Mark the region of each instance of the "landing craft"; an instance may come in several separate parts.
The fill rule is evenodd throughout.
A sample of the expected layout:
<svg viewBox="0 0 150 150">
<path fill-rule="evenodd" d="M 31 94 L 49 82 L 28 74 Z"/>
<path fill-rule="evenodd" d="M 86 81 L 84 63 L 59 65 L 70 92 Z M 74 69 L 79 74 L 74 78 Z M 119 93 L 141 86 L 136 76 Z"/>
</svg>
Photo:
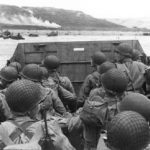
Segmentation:
<svg viewBox="0 0 150 150">
<path fill-rule="evenodd" d="M 143 50 L 138 40 L 117 40 L 115 41 L 81 41 L 53 42 L 33 43 L 19 43 L 14 53 L 14 54 L 10 60 L 11 62 L 16 61 L 20 62 L 22 66 L 32 63 L 40 64 L 43 59 L 48 55 L 55 55 L 60 59 L 61 63 L 59 70 L 60 71 L 62 75 L 66 75 L 69 77 L 73 84 L 76 92 L 78 96 L 78 94 L 80 87 L 84 80 L 86 76 L 92 72 L 92 68 L 90 64 L 90 58 L 93 53 L 97 51 L 100 51 L 106 54 L 108 60 L 112 62 L 116 62 L 116 58 L 115 51 L 117 46 L 122 42 L 127 43 L 132 46 L 133 49 L 137 49 L 141 53 L 143 62 L 146 63 L 146 55 Z"/>
<path fill-rule="evenodd" d="M 26 38 L 16 36 L 12 36 L 9 38 L 16 40 L 24 40 Z"/>
<path fill-rule="evenodd" d="M 114 41 L 69 41 L 65 42 L 63 41 L 51 42 L 29 43 L 19 43 L 13 55 L 10 59 L 9 61 L 11 62 L 16 61 L 20 63 L 21 63 L 22 67 L 23 67 L 27 64 L 33 63 L 40 64 L 47 55 L 56 55 L 60 60 L 61 64 L 59 68 L 59 72 L 60 72 L 62 76 L 65 75 L 69 77 L 72 82 L 76 93 L 78 97 L 78 95 L 80 88 L 86 76 L 92 72 L 93 71 L 91 65 L 90 59 L 92 55 L 94 52 L 99 51 L 103 52 L 111 62 L 116 62 L 116 54 L 115 56 L 116 47 L 121 43 L 127 43 L 132 46 L 133 49 L 137 49 L 141 54 L 144 54 L 143 56 L 143 60 L 146 60 L 145 56 L 146 56 L 140 44 L 138 40 L 118 40 Z M 74 136 L 70 136 L 69 134 L 66 135 L 69 139 L 71 143 L 77 150 L 81 150 L 82 144 L 82 138 L 79 138 L 79 134 L 78 136 L 76 132 L 72 134 Z M 65 128 L 63 123 L 63 126 L 60 125 L 64 132 L 67 133 L 65 129 L 66 129 L 66 125 Z"/>
<path fill-rule="evenodd" d="M 150 36 L 150 32 L 145 32 L 144 31 L 143 36 Z"/>
<path fill-rule="evenodd" d="M 52 31 L 52 32 L 47 34 L 47 36 L 58 36 L 58 31 Z"/>
<path fill-rule="evenodd" d="M 27 36 L 32 37 L 38 37 L 40 35 L 36 34 L 34 34 L 32 33 Z"/>
<path fill-rule="evenodd" d="M 22 38 L 24 37 L 19 33 L 16 35 L 11 35 L 10 38 L 16 40 L 24 40 L 26 38 Z"/>
<path fill-rule="evenodd" d="M 11 37 L 7 35 L 3 35 L 3 37 L 2 35 L 3 39 L 9 39 Z"/>
<path fill-rule="evenodd" d="M 2 32 L 2 35 L 3 39 L 7 39 L 10 38 L 10 37 L 12 33 L 10 31 L 6 30 L 7 31 Z"/>
</svg>

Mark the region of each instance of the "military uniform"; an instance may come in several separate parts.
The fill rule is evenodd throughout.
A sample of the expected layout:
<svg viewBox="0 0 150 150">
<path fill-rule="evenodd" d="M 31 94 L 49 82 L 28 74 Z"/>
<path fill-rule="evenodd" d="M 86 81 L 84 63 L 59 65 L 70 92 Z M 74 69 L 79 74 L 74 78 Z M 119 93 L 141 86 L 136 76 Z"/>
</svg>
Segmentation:
<svg viewBox="0 0 150 150">
<path fill-rule="evenodd" d="M 58 75 L 53 74 L 53 78 L 52 76 L 49 76 L 47 80 L 43 80 L 42 84 L 44 87 L 53 89 L 56 95 L 60 98 L 63 103 L 65 107 L 72 111 L 75 111 L 76 105 L 76 95 L 72 84 L 68 77 L 59 77 L 58 79 Z"/>
<path fill-rule="evenodd" d="M 85 150 L 87 150 L 96 149 L 98 141 L 99 138 L 101 134 L 101 130 L 105 130 L 107 127 L 108 122 L 119 112 L 119 110 L 118 106 L 125 94 L 124 92 L 127 86 L 127 81 L 125 76 L 122 72 L 117 69 L 112 69 L 102 75 L 102 83 L 103 87 L 99 88 L 96 89 L 92 91 L 88 100 L 89 101 L 90 101 L 95 105 L 93 105 L 88 109 L 86 109 L 86 102 L 83 108 L 83 110 L 87 111 L 90 109 L 92 116 L 88 118 L 90 123 L 90 118 L 94 118 L 95 115 L 98 120 L 96 125 L 94 125 L 91 121 L 91 125 L 87 124 L 82 115 L 81 118 L 83 120 L 84 126 L 84 132 L 85 146 Z M 90 113 L 90 112 L 88 112 L 88 116 Z M 95 106 L 95 110 L 94 108 Z"/>
<path fill-rule="evenodd" d="M 60 64 L 60 60 L 54 55 L 48 55 L 42 62 L 44 66 L 48 71 L 49 76 L 47 80 L 43 80 L 43 85 L 46 87 L 52 88 L 60 98 L 67 109 L 73 112 L 76 110 L 76 95 L 73 87 L 71 82 L 68 77 L 61 77 L 57 72 L 58 67 L 59 69 Z"/>
<path fill-rule="evenodd" d="M 4 96 L 6 89 L 5 89 L 1 91 L 0 92 L 0 112 L 1 110 L 0 117 L 0 122 L 2 122 L 11 117 L 11 115 L 12 115 L 9 107 L 5 99 L 5 94 Z"/>
<path fill-rule="evenodd" d="M 39 85 L 41 89 L 41 93 L 42 93 L 40 105 L 42 108 L 42 105 L 46 105 L 44 106 L 48 107 L 49 116 L 50 115 L 55 115 L 57 113 L 61 115 L 65 115 L 66 114 L 66 110 L 62 102 L 53 90 L 49 88 L 45 88 L 39 84 Z"/>
<path fill-rule="evenodd" d="M 40 135 L 36 135 L 39 137 L 37 143 L 40 139 L 44 137 L 44 132 L 42 129 L 42 122 L 35 120 L 30 117 L 38 112 L 37 110 L 39 102 L 41 101 L 41 97 L 43 97 L 43 93 L 41 93 L 41 88 L 35 83 L 29 80 L 19 80 L 10 85 L 7 90 L 5 96 L 6 94 L 6 100 L 10 108 L 13 113 L 12 117 L 8 120 L 4 122 L 0 126 L 0 133 L 3 133 L 2 137 L 0 140 L 0 145 L 2 149 L 5 143 L 7 145 L 6 141 L 2 141 L 6 139 L 5 137 L 9 138 L 14 144 L 28 143 L 36 132 L 39 132 Z M 71 145 L 68 140 L 62 132 L 55 119 L 50 119 L 50 121 L 47 121 L 48 126 L 48 130 L 51 136 L 52 142 L 54 146 L 54 147 L 58 147 L 63 150 L 66 148 L 67 149 L 74 149 Z M 41 127 L 39 128 L 36 127 Z"/>
<path fill-rule="evenodd" d="M 89 97 L 97 96 L 104 97 L 106 93 L 104 88 L 102 87 L 97 88 L 93 89 L 90 93 L 90 96 Z"/>
<path fill-rule="evenodd" d="M 88 98 L 91 91 L 92 90 L 101 86 L 100 75 L 97 71 L 94 71 L 92 74 L 88 75 L 84 81 L 84 82 L 80 90 L 78 101 L 80 103 L 82 103 L 82 106 L 87 98 Z"/>
<path fill-rule="evenodd" d="M 43 87 L 41 83 L 43 75 L 42 68 L 35 64 L 29 64 L 27 65 L 23 68 L 23 69 L 21 74 L 23 78 L 30 80 L 34 82 L 40 87 L 41 93 L 41 99 L 40 104 L 41 108 L 45 106 L 49 113 L 49 114 L 54 115 L 56 113 L 60 113 L 58 114 L 64 115 L 66 112 L 66 110 L 63 104 L 56 93 L 50 88 L 48 87 Z"/>
<path fill-rule="evenodd" d="M 118 69 L 122 69 L 126 67 L 127 68 L 126 73 L 126 74 L 128 78 L 129 82 L 127 90 L 129 91 L 133 91 L 138 92 L 144 94 L 143 85 L 146 81 L 145 76 L 144 77 L 147 68 L 149 67 L 147 66 L 141 62 L 135 61 L 133 61 L 129 58 L 126 59 L 124 59 L 122 63 L 123 64 L 119 64 L 117 65 Z"/>
<path fill-rule="evenodd" d="M 125 43 L 122 43 L 117 47 L 117 51 L 119 55 L 119 61 L 121 64 L 117 65 L 117 68 L 121 69 L 123 68 L 125 69 L 126 67 L 126 71 L 124 71 L 126 74 L 128 78 L 129 82 L 127 90 L 130 91 L 134 91 L 144 94 L 143 85 L 145 81 L 145 76 L 144 78 L 145 71 L 148 67 L 144 64 L 142 62 L 134 61 L 131 59 L 133 56 L 134 51 L 133 50 L 131 46 Z M 120 65 L 120 67 L 118 66 Z"/>
<path fill-rule="evenodd" d="M 15 145 L 16 144 L 22 144 L 29 143 L 32 138 L 37 131 L 35 131 L 39 128 L 37 127 L 42 125 L 42 121 L 36 121 L 31 119 L 30 117 L 24 116 L 21 117 L 17 116 L 16 117 L 14 116 L 15 119 L 6 121 L 1 124 L 7 133 L 9 137 Z M 56 141 L 54 141 L 55 144 L 55 142 L 59 145 L 54 145 L 62 150 L 66 150 L 63 148 L 65 147 L 69 149 L 74 150 L 74 149 L 70 143 L 69 142 L 67 138 L 61 131 L 60 127 L 59 128 L 60 131 L 58 133 L 58 128 L 56 128 L 56 124 L 58 124 L 55 120 L 51 119 L 53 120 L 47 121 L 47 122 L 49 129 L 49 130 L 53 130 L 48 132 L 53 132 L 55 135 L 56 133 L 54 131 L 57 129 L 57 131 L 56 131 L 60 139 L 61 139 L 61 143 Z M 26 125 L 25 131 L 26 131 L 25 133 L 23 132 L 19 133 L 21 134 L 15 133 L 19 131 L 17 129 L 19 125 L 20 126 L 22 127 L 23 124 Z M 1 149 L 3 145 L 4 147 L 4 143 L 3 140 L 5 139 L 0 139 L 0 147 Z M 43 134 L 44 137 L 44 133 L 39 133 L 42 134 Z M 52 139 L 54 138 L 52 137 L 51 137 Z M 18 125 L 17 127 L 16 124 Z"/>
<path fill-rule="evenodd" d="M 11 117 L 11 113 L 8 105 L 5 98 L 5 93 L 7 89 L 7 88 L 10 84 L 16 80 L 17 80 L 18 76 L 18 72 L 17 71 L 14 67 L 10 66 L 5 66 L 7 67 L 3 67 L 0 72 L 1 83 L 3 87 L 3 90 L 0 90 L 0 109 L 1 113 L 0 114 L 1 114 L 0 118 L 0 122 L 4 121 L 10 117 Z"/>
<path fill-rule="evenodd" d="M 101 86 L 101 79 L 100 74 L 98 69 L 100 65 L 104 63 L 106 61 L 106 57 L 105 54 L 100 51 L 98 51 L 94 53 L 91 57 L 91 66 L 93 67 L 94 71 L 94 72 L 90 74 L 86 77 L 82 86 L 80 90 L 79 95 L 78 101 L 77 103 L 78 107 L 82 107 L 83 106 L 85 101 L 89 96 L 91 90 L 93 89 Z"/>
</svg>

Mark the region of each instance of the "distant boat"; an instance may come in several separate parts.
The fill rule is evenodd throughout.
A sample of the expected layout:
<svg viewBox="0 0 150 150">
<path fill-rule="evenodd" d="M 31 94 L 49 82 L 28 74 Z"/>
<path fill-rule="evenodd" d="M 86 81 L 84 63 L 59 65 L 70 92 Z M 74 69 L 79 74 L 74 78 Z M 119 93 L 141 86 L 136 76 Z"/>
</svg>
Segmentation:
<svg viewBox="0 0 150 150">
<path fill-rule="evenodd" d="M 3 32 L 3 35 L 10 36 L 11 34 L 11 32 L 7 30 Z"/>
<path fill-rule="evenodd" d="M 150 32 L 145 32 L 144 31 L 143 36 L 150 36 Z"/>
<path fill-rule="evenodd" d="M 3 32 L 2 31 L 2 35 L 3 39 L 7 39 L 10 38 L 11 34 L 11 32 L 7 30 Z"/>
<path fill-rule="evenodd" d="M 7 39 L 10 38 L 10 35 L 2 35 L 3 39 Z"/>
<path fill-rule="evenodd" d="M 36 34 L 34 34 L 32 33 L 27 36 L 32 37 L 38 37 L 40 35 Z"/>
<path fill-rule="evenodd" d="M 52 32 L 47 34 L 47 36 L 58 36 L 58 32 L 56 31 L 52 31 Z"/>
<path fill-rule="evenodd" d="M 12 36 L 9 38 L 16 40 L 21 40 L 26 39 L 21 36 L 23 35 L 14 35 L 16 36 Z"/>
</svg>

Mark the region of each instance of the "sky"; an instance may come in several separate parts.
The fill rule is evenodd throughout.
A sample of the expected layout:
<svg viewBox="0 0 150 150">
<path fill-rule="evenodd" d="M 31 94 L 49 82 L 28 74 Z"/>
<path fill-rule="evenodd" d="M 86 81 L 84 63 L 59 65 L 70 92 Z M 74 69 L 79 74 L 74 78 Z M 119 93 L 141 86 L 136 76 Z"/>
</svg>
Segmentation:
<svg viewBox="0 0 150 150">
<path fill-rule="evenodd" d="M 21 6 L 25 6 L 44 7 L 50 7 L 61 8 L 65 9 L 82 11 L 85 13 L 97 18 L 139 18 L 143 17 L 146 18 L 150 18 L 150 0 L 0 0 L 0 4 L 14 5 Z"/>
</svg>

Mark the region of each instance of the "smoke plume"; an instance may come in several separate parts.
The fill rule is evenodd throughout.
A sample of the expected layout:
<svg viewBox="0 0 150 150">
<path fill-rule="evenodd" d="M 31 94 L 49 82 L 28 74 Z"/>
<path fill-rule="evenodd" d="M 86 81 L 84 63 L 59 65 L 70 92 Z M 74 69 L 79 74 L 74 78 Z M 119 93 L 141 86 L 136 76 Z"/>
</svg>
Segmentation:
<svg viewBox="0 0 150 150">
<path fill-rule="evenodd" d="M 53 22 L 51 24 L 48 20 L 44 21 L 40 18 L 37 18 L 35 17 L 31 14 L 30 16 L 16 15 L 11 16 L 7 16 L 3 13 L 1 13 L 0 16 L 0 23 L 8 24 L 17 25 L 31 25 L 42 26 L 52 28 L 60 28 L 61 26 Z"/>
</svg>

